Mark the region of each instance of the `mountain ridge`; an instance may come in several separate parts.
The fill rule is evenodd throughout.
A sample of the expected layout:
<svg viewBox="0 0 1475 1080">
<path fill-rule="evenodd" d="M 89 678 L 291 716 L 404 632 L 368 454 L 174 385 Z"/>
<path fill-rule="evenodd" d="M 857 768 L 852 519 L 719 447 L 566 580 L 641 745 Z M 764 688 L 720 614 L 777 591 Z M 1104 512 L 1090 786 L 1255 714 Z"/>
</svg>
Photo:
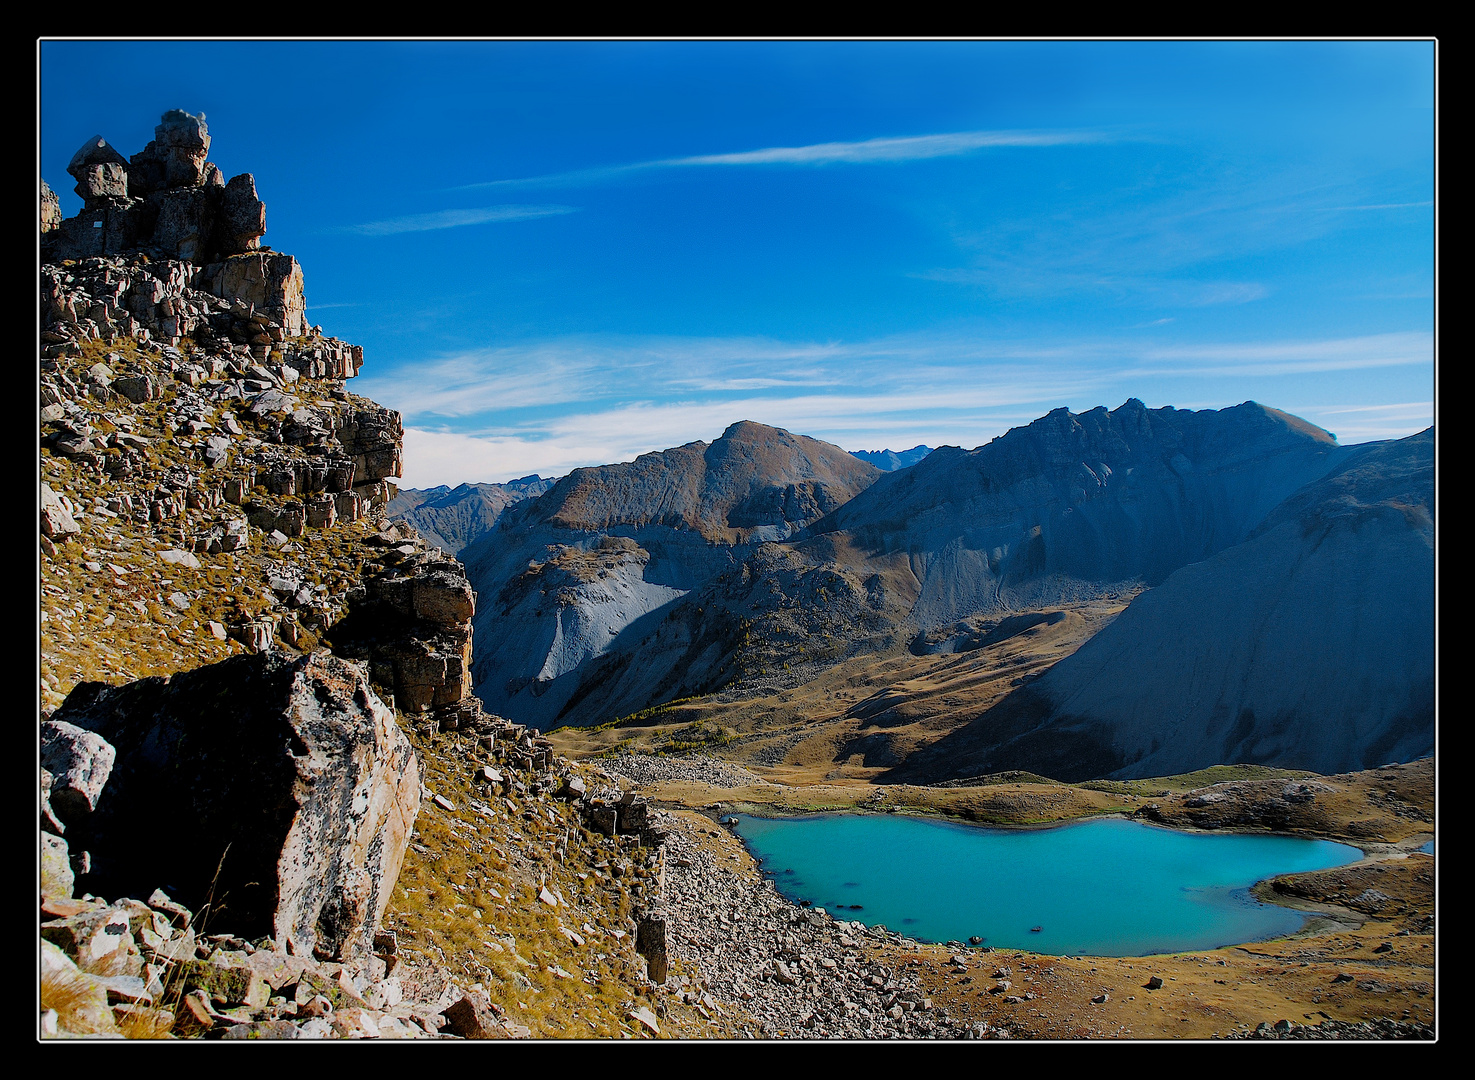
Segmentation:
<svg viewBox="0 0 1475 1080">
<path fill-rule="evenodd" d="M 1407 439 L 1354 446 L 1337 468 L 1286 498 L 1242 543 L 1179 570 L 1158 587 L 1142 594 L 1113 622 L 1068 657 L 981 717 L 897 770 L 897 777 L 924 778 L 1026 766 L 1059 778 L 1164 776 L 1188 761 L 1246 762 L 1339 773 L 1432 753 L 1434 727 L 1433 428 Z"/>
</svg>

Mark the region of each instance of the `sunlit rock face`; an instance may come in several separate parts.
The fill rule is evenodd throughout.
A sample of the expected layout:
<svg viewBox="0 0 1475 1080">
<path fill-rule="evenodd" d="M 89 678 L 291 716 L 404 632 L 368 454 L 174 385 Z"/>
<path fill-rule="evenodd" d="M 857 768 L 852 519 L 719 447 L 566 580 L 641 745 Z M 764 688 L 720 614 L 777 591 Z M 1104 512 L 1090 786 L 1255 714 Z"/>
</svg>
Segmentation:
<svg viewBox="0 0 1475 1080">
<path fill-rule="evenodd" d="M 95 852 L 94 865 L 81 884 L 99 895 L 145 895 L 162 886 L 194 909 L 209 904 L 219 919 L 244 936 L 268 935 L 303 954 L 358 959 L 368 954 L 401 865 L 420 802 L 420 765 L 393 713 L 370 689 L 363 666 L 321 652 L 295 658 L 266 653 L 232 659 L 167 678 L 151 677 L 117 687 L 85 682 L 76 688 L 53 719 L 101 736 L 116 749 L 116 760 L 95 810 L 69 832 L 72 845 Z"/>
</svg>

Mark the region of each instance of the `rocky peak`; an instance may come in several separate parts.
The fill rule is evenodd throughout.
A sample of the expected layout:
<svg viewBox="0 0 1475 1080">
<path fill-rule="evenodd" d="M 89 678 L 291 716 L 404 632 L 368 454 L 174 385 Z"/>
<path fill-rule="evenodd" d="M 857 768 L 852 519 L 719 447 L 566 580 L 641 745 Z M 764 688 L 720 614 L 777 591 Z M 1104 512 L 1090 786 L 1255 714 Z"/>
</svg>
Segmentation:
<svg viewBox="0 0 1475 1080">
<path fill-rule="evenodd" d="M 175 109 L 164 114 L 151 143 L 128 159 L 97 134 L 80 146 L 67 168 L 85 205 L 78 214 L 64 220 L 45 198 L 50 189 L 43 184 L 41 226 L 44 261 L 56 263 L 102 256 L 144 256 L 151 259 L 177 260 L 199 270 L 188 274 L 203 288 L 226 300 L 239 299 L 270 315 L 287 337 L 306 332 L 301 269 L 291 257 L 263 249 L 260 242 L 266 231 L 265 205 L 257 195 L 254 177 L 246 172 L 227 181 L 207 156 L 211 141 L 203 116 Z"/>
<path fill-rule="evenodd" d="M 844 503 L 879 477 L 880 471 L 827 443 L 746 420 L 732 425 L 713 443 L 698 442 L 643 456 L 631 463 L 576 470 L 535 503 L 531 513 L 557 527 L 598 531 L 617 526 L 660 525 L 697 532 L 710 541 L 729 544 L 747 541 L 762 527 L 778 531 L 767 539 L 779 539 Z"/>
</svg>

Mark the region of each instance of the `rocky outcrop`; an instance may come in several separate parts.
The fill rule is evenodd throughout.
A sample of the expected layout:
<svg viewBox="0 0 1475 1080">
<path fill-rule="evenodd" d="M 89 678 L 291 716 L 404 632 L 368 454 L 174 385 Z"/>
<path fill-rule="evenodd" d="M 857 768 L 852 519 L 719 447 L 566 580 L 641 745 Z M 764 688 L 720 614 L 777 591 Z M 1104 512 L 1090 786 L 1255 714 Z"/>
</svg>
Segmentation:
<svg viewBox="0 0 1475 1080">
<path fill-rule="evenodd" d="M 43 259 L 55 263 L 136 252 L 199 269 L 197 284 L 220 299 L 238 301 L 263 315 L 263 330 L 273 325 L 281 337 L 300 337 L 306 330 L 301 269 L 293 258 L 261 248 L 260 239 L 266 232 L 265 204 L 257 197 L 253 176 L 244 173 L 225 182 L 218 168 L 206 160 L 211 140 L 203 117 L 176 109 L 164 114 L 149 145 L 127 160 L 101 136 L 92 137 L 77 151 L 68 167 L 85 207 L 74 217 L 58 221 L 59 212 L 49 212 L 44 187 L 42 197 Z M 166 290 L 153 303 L 169 298 Z"/>
<path fill-rule="evenodd" d="M 43 178 L 41 182 L 40 197 L 40 231 L 43 235 L 57 228 L 63 220 L 58 197 L 55 192 Z"/>
<path fill-rule="evenodd" d="M 90 682 L 75 689 L 52 721 L 105 738 L 118 752 L 107 786 L 93 813 L 72 825 L 69 842 L 92 853 L 92 866 L 81 882 L 95 893 L 143 895 L 163 886 L 189 906 L 210 905 L 221 923 L 248 937 L 269 935 L 297 954 L 350 959 L 366 956 L 399 870 L 420 801 L 420 765 L 391 712 L 372 691 L 363 668 L 323 653 L 291 659 L 276 654 L 242 657 L 167 678 L 144 679 L 118 688 Z"/>
<path fill-rule="evenodd" d="M 83 343 L 120 337 L 178 347 L 184 339 L 203 346 L 215 344 L 253 362 L 275 359 L 307 373 L 321 368 L 316 377 L 353 378 L 362 362 L 362 349 L 323 336 L 305 324 L 301 269 L 290 256 L 262 252 L 210 266 L 131 253 L 88 256 L 70 263 L 49 265 L 42 271 L 42 353 L 47 359 L 76 354 Z"/>
<path fill-rule="evenodd" d="M 462 564 L 438 549 L 428 549 L 409 526 L 386 523 L 373 539 L 382 552 L 350 599 L 353 613 L 335 628 L 335 648 L 340 654 L 367 661 L 374 681 L 392 692 L 394 704 L 400 711 L 412 714 L 437 714 L 437 726 L 459 727 L 464 717 L 469 727 L 480 709 L 471 692 L 471 624 L 476 601 Z"/>
<path fill-rule="evenodd" d="M 41 768 L 47 775 L 45 783 L 46 804 L 64 822 L 82 822 L 95 810 L 116 758 L 115 748 L 97 734 L 60 721 L 49 721 L 41 726 Z"/>
</svg>

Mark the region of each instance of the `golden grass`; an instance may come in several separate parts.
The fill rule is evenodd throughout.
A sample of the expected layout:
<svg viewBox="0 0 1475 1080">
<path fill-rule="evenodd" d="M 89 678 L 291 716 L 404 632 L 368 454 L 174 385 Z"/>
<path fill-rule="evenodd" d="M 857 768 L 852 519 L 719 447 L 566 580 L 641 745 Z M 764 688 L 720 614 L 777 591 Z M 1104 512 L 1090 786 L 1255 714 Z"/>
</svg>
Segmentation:
<svg viewBox="0 0 1475 1080">
<path fill-rule="evenodd" d="M 151 675 L 162 675 L 213 663 L 245 651 L 238 641 L 218 641 L 207 628 L 210 621 L 228 626 L 259 617 L 274 606 L 268 595 L 271 562 L 290 561 L 304 570 L 305 583 L 327 586 L 329 597 L 338 598 L 360 580 L 363 564 L 372 552 L 360 543 L 370 528 L 367 522 L 343 523 L 326 530 L 309 529 L 293 541 L 297 552 L 284 556 L 268 547 L 259 531 L 253 529 L 249 548 L 215 555 L 195 553 L 200 569 L 162 562 L 156 552 L 169 544 L 190 550 L 194 536 L 231 507 L 187 511 L 182 518 L 163 524 L 140 524 L 127 515 L 93 521 L 84 512 L 81 535 L 57 546 L 56 556 L 41 558 L 42 622 L 41 674 L 43 703 L 54 708 L 79 681 L 98 681 L 116 684 Z M 114 481 L 43 449 L 43 479 L 85 509 L 118 493 Z M 161 465 L 182 463 L 189 452 L 161 441 L 156 455 Z M 192 597 L 191 608 L 178 613 L 165 601 L 176 590 Z M 299 645 L 304 651 L 322 643 L 320 635 L 308 631 Z M 96 572 L 85 567 L 88 561 L 101 566 Z"/>
<path fill-rule="evenodd" d="M 54 1010 L 58 1015 L 58 1026 L 63 1031 L 75 1034 L 116 1034 L 117 1030 L 107 1006 L 105 993 L 100 993 L 96 984 L 82 972 L 48 969 L 43 971 L 41 980 L 40 1011 Z"/>
<path fill-rule="evenodd" d="M 587 831 L 572 808 L 558 801 L 511 795 L 518 811 L 470 784 L 476 753 L 471 740 L 451 733 L 430 738 L 412 735 L 424 763 L 426 788 L 449 799 L 457 809 L 450 813 L 427 801 L 423 806 L 384 924 L 399 934 L 401 952 L 446 966 L 468 986 L 479 983 L 493 1003 L 539 1038 L 596 1038 L 645 1037 L 627 1013 L 646 993 L 644 961 L 633 952 L 631 911 L 654 886 L 654 872 L 643 865 L 651 852 Z M 598 863 L 634 863 L 630 873 L 618 880 L 592 873 Z M 662 1034 L 717 1034 L 721 1027 L 682 1028 L 675 1020 L 662 1023 Z M 536 899 L 544 883 L 565 899 L 554 909 Z M 491 819 L 472 809 L 472 798 L 496 809 Z M 585 939 L 581 947 L 559 931 L 560 924 Z M 566 858 L 555 854 L 560 840 L 566 841 Z M 626 930 L 623 941 L 609 932 Z"/>
</svg>

